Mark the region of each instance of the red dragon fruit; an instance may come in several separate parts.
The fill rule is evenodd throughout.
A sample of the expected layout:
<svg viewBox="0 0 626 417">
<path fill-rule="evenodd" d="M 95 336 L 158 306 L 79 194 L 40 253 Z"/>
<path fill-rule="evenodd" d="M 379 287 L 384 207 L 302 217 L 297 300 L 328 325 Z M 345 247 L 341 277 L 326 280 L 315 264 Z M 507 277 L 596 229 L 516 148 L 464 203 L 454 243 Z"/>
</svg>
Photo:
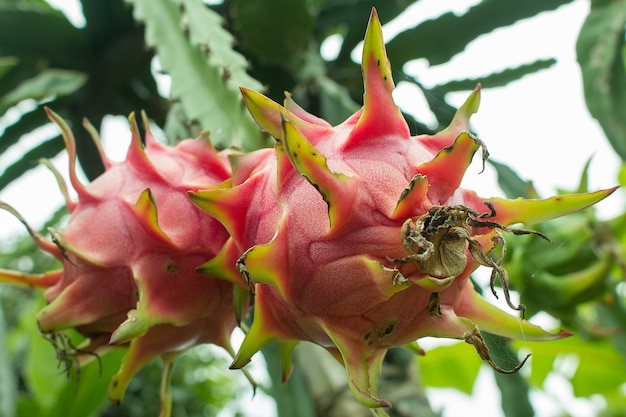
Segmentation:
<svg viewBox="0 0 626 417">
<path fill-rule="evenodd" d="M 62 261 L 64 268 L 41 275 L 30 275 L 0 270 L 0 280 L 46 288 L 45 297 L 50 303 L 38 313 L 37 319 L 42 332 L 51 336 L 63 357 L 71 357 L 72 353 L 95 353 L 110 344 L 130 346 L 120 369 L 110 384 L 109 395 L 113 401 L 120 402 L 131 378 L 143 365 L 156 356 L 161 356 L 165 364 L 164 379 L 168 376 L 172 360 L 181 352 L 200 343 L 214 343 L 232 352 L 229 342 L 230 335 L 236 324 L 232 282 L 207 278 L 195 269 L 216 255 L 228 238 L 228 233 L 220 223 L 193 204 L 186 193 L 227 181 L 231 175 L 226 155 L 215 151 L 205 134 L 194 140 L 186 140 L 173 147 L 162 145 L 154 139 L 145 116 L 145 150 L 142 145 L 135 118 L 131 114 L 132 141 L 125 160 L 114 164 L 105 157 L 94 129 L 87 125 L 99 149 L 107 171 L 88 185 L 82 184 L 77 177 L 75 141 L 69 128 L 59 116 L 47 109 L 49 117 L 61 128 L 69 155 L 71 184 L 79 196 L 77 201 L 71 201 L 61 177 L 55 171 L 71 214 L 67 226 L 58 232 L 51 229 L 51 242 L 25 225 L 40 247 Z M 85 345 L 74 348 L 62 341 L 64 329 L 75 329 L 88 338 Z M 162 415 L 170 415 L 168 384 L 164 384 Z M 8 205 L 2 207 L 13 212 L 26 224 Z M 245 291 L 243 278 L 240 283 Z"/>
<path fill-rule="evenodd" d="M 247 279 L 254 301 L 254 319 L 231 367 L 242 368 L 260 348 L 273 338 L 280 342 L 285 379 L 291 370 L 290 352 L 301 341 L 309 341 L 325 347 L 346 368 L 349 384 L 358 401 L 384 415 L 382 408 L 391 404 L 377 397 L 377 381 L 384 355 L 390 347 L 409 345 L 426 336 L 462 339 L 474 346 L 482 358 L 501 371 L 492 361 L 479 329 L 511 338 L 545 340 L 568 336 L 567 330 L 552 333 L 506 313 L 483 299 L 474 289 L 468 275 L 480 265 L 492 268 L 492 292 L 498 278 L 509 307 L 523 311 L 523 306 L 514 305 L 509 298 L 506 272 L 500 265 L 500 257 L 487 255 L 495 248 L 504 246 L 503 232 L 529 233 L 533 231 L 507 228 L 514 223 L 533 224 L 587 207 L 609 195 L 613 190 L 535 200 L 484 199 L 458 186 L 475 152 L 482 148 L 483 164 L 487 156 L 483 143 L 468 132 L 469 116 L 477 110 L 481 91 L 477 88 L 458 111 L 449 127 L 437 134 L 411 137 L 407 124 L 391 97 L 394 86 L 377 15 L 373 10 L 365 37 L 362 61 L 365 91 L 363 108 L 335 127 L 297 106 L 288 94 L 283 107 L 258 93 L 242 88 L 244 101 L 258 125 L 276 139 L 276 147 L 230 158 L 233 169 L 232 187 L 220 187 L 189 193 L 197 204 L 223 223 L 231 235 L 222 252 L 199 270 L 209 275 L 218 275 L 237 282 L 240 275 Z"/>
</svg>

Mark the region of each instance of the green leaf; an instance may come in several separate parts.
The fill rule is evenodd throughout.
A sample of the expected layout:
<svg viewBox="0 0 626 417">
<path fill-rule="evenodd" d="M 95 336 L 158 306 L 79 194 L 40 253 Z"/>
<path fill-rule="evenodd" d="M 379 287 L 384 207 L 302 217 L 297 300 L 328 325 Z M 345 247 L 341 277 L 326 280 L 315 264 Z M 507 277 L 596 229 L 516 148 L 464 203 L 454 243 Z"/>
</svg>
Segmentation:
<svg viewBox="0 0 626 417">
<path fill-rule="evenodd" d="M 40 100 L 50 96 L 65 96 L 73 93 L 81 87 L 86 82 L 87 78 L 86 74 L 77 71 L 57 69 L 48 69 L 43 71 L 33 78 L 23 82 L 1 98 L 0 99 L 0 113 L 4 113 L 9 108 L 26 99 Z"/>
<path fill-rule="evenodd" d="M 55 351 L 52 345 L 42 337 L 33 318 L 38 311 L 46 304 L 41 293 L 32 304 L 30 311 L 26 312 L 20 325 L 16 330 L 25 333 L 28 341 L 27 346 L 26 358 L 24 365 L 24 376 L 27 387 L 32 396 L 33 400 L 42 410 L 46 410 L 53 404 L 58 393 L 62 387 L 66 382 L 66 376 L 59 371 Z M 44 411 L 41 415 L 48 415 Z"/>
<path fill-rule="evenodd" d="M 466 394 L 471 394 L 475 379 L 483 362 L 470 345 L 461 342 L 451 345 L 438 347 L 432 350 L 428 350 L 425 356 L 419 358 L 421 374 L 424 385 L 429 387 L 450 388 L 454 388 Z"/>
<path fill-rule="evenodd" d="M 622 159 L 626 160 L 626 67 L 624 61 L 626 17 L 626 0 L 607 1 L 603 0 L 594 0 L 589 14 L 579 34 L 576 46 L 578 62 L 581 68 L 586 102 L 590 112 L 599 122 L 612 146 Z"/>
<path fill-rule="evenodd" d="M 39 159 L 44 158 L 51 158 L 56 155 L 64 149 L 64 144 L 60 136 L 55 137 L 55 138 L 45 141 L 25 154 L 20 160 L 6 168 L 0 175 L 0 190 L 5 187 L 11 182 L 17 179 L 27 171 L 35 167 Z"/>
<path fill-rule="evenodd" d="M 574 192 L 578 193 L 582 193 L 589 192 L 589 169 L 592 161 L 592 157 L 590 157 L 585 164 L 580 178 L 578 187 L 577 188 Z"/>
<path fill-rule="evenodd" d="M 501 404 L 505 417 L 530 417 L 534 416 L 534 411 L 529 398 L 529 384 L 519 372 L 511 374 L 504 374 L 493 370 L 494 376 L 498 387 L 501 393 Z M 517 365 L 519 361 L 516 354 L 511 347 L 507 339 L 483 331 L 482 335 L 491 353 L 492 359 L 501 367 L 505 369 L 511 369 Z"/>
<path fill-rule="evenodd" d="M 101 356 L 101 362 L 94 360 L 81 368 L 78 376 L 74 370 L 71 377 L 67 377 L 62 365 L 59 365 L 56 352 L 52 344 L 41 335 L 33 318 L 45 303 L 44 297 L 40 294 L 33 301 L 30 309 L 24 313 L 19 328 L 13 330 L 27 337 L 27 350 L 24 365 L 24 376 L 29 396 L 21 401 L 19 410 L 38 410 L 38 415 L 44 415 L 50 417 L 86 417 L 91 415 L 105 404 L 107 400 L 107 388 L 112 376 L 118 369 L 122 357 L 125 353 L 125 349 L 117 349 Z"/>
<path fill-rule="evenodd" d="M 78 417 L 93 416 L 94 413 L 109 403 L 107 395 L 108 387 L 112 377 L 117 371 L 120 365 L 122 359 L 127 350 L 124 349 L 116 349 L 101 356 L 99 361 L 95 360 L 80 369 L 80 374 L 67 382 L 61 391 L 56 397 L 55 402 L 50 409 L 48 416 L 69 417 Z"/>
<path fill-rule="evenodd" d="M 85 49 L 87 40 L 82 31 L 74 27 L 60 11 L 49 7 L 32 7 L 22 8 L 24 1 L 8 1 L 0 3 L 0 55 L 12 55 L 20 57 L 31 56 L 43 56 L 53 58 L 56 64 L 65 58 L 67 54 L 74 54 Z"/>
<path fill-rule="evenodd" d="M 240 86 L 257 89 L 262 89 L 262 84 L 247 74 L 248 60 L 242 55 L 233 49 L 235 39 L 229 32 L 222 27 L 222 17 L 207 7 L 203 2 L 194 0 L 182 0 L 187 20 L 190 42 L 194 45 L 208 51 L 207 59 L 210 65 L 221 69 L 228 85 L 236 89 Z"/>
<path fill-rule="evenodd" d="M 505 194 L 507 198 L 528 197 L 533 187 L 531 181 L 526 181 L 519 177 L 518 174 L 507 165 L 497 162 L 491 159 L 490 158 L 487 162 L 495 168 L 497 175 L 498 184 Z"/>
<path fill-rule="evenodd" d="M 22 136 L 49 122 L 45 113 L 40 107 L 36 107 L 34 110 L 26 112 L 21 115 L 20 119 L 11 125 L 7 126 L 1 135 L 0 144 L 0 155 L 11 146 L 18 142 Z"/>
<path fill-rule="evenodd" d="M 435 65 L 445 63 L 458 53 L 464 50 L 469 43 L 480 36 L 501 27 L 510 25 L 522 19 L 534 16 L 542 11 L 551 10 L 569 2 L 569 0 L 527 0 L 522 2 L 515 0 L 484 0 L 472 8 L 466 13 L 460 16 L 450 12 L 435 19 L 426 21 L 399 34 L 387 44 L 387 51 L 390 61 L 398 68 L 410 60 L 425 57 L 431 65 Z"/>
<path fill-rule="evenodd" d="M 618 173 L 618 179 L 619 185 L 623 187 L 626 186 L 626 164 L 622 163 L 622 164 Z"/>
<path fill-rule="evenodd" d="M 197 137 L 199 132 L 192 132 L 190 124 L 188 122 L 188 118 L 184 111 L 182 104 L 179 102 L 173 102 L 168 111 L 164 127 L 164 133 L 169 145 L 174 145 L 178 142 L 186 138 Z"/>
<path fill-rule="evenodd" d="M 437 86 L 432 89 L 437 90 L 441 90 L 446 92 L 457 91 L 462 91 L 473 90 L 479 82 L 485 88 L 491 88 L 504 86 L 511 82 L 519 79 L 526 75 L 531 74 L 550 67 L 556 63 L 556 59 L 550 59 L 540 59 L 530 63 L 513 68 L 509 68 L 478 78 L 451 81 Z"/>
<path fill-rule="evenodd" d="M 5 57 L 0 57 L 0 78 L 2 78 L 7 72 L 13 68 L 19 63 L 19 59 L 17 57 L 7 56 Z"/>
<path fill-rule="evenodd" d="M 532 352 L 531 373 L 531 381 L 538 386 L 542 385 L 547 375 L 553 368 L 554 361 L 559 355 L 574 354 L 578 360 L 578 366 L 571 380 L 574 388 L 574 395 L 579 396 L 588 396 L 594 394 L 600 394 L 613 391 L 624 382 L 624 360 L 611 344 L 606 341 L 588 341 L 576 336 L 548 342 L 512 341 L 514 347 L 528 349 Z"/>
<path fill-rule="evenodd" d="M 273 341 L 264 346 L 262 349 L 263 356 L 267 363 L 267 369 L 272 382 L 271 386 L 268 393 L 276 400 L 279 417 L 288 417 L 292 416 L 311 417 L 315 416 L 313 400 L 306 386 L 304 376 L 298 367 L 294 366 L 293 371 L 289 378 L 283 384 L 282 379 L 280 350 L 277 343 Z"/>
<path fill-rule="evenodd" d="M 321 76 L 319 80 L 321 117 L 333 125 L 341 123 L 349 116 L 356 112 L 360 106 L 352 100 L 347 89 L 331 79 Z"/>
<path fill-rule="evenodd" d="M 615 289 L 609 296 L 619 301 L 612 303 L 599 304 L 596 308 L 597 322 L 610 329 L 622 329 L 626 328 L 626 306 L 624 303 L 624 297 L 619 295 Z M 623 359 L 626 361 L 626 333 L 623 331 L 619 331 L 608 336 L 608 338 L 617 351 L 621 353 Z"/>
<path fill-rule="evenodd" d="M 226 62 L 222 60 L 208 59 L 213 50 L 202 49 L 192 43 L 186 33 L 192 30 L 188 13 L 191 0 L 187 0 L 182 11 L 174 0 L 166 0 L 156 3 L 149 0 L 127 0 L 134 5 L 134 17 L 146 25 L 146 42 L 151 46 L 155 47 L 163 67 L 172 77 L 172 96 L 180 101 L 187 116 L 191 119 L 198 122 L 201 129 L 211 130 L 211 140 L 218 146 L 235 145 L 250 149 L 261 146 L 263 142 L 260 130 L 249 115 L 242 104 L 238 88 L 229 81 L 229 76 L 219 62 Z M 219 30 L 215 19 L 206 19 L 205 25 L 213 26 L 213 30 Z M 258 89 L 260 84 L 251 81 L 246 87 Z M 194 39 L 202 39 L 202 34 L 194 34 Z M 228 69 L 231 73 L 241 70 Z M 198 25 L 194 21 L 193 30 Z M 202 0 L 192 0 L 198 3 Z"/>
<path fill-rule="evenodd" d="M 17 385 L 16 377 L 12 366 L 12 362 L 9 357 L 6 347 L 7 346 L 6 339 L 4 314 L 2 309 L 0 307 L 0 346 L 3 346 L 0 350 L 0 415 L 7 417 L 13 417 L 16 415 Z"/>
<path fill-rule="evenodd" d="M 303 53 L 308 47 L 313 25 L 313 18 L 309 12 L 306 0 L 233 0 L 233 15 L 236 27 L 248 52 L 259 60 L 262 64 L 288 67 L 292 67 L 299 63 Z"/>
<path fill-rule="evenodd" d="M 53 13 L 62 14 L 54 8 L 45 0 L 0 0 L 0 8 L 13 8 L 19 10 L 36 10 L 47 13 Z"/>
</svg>

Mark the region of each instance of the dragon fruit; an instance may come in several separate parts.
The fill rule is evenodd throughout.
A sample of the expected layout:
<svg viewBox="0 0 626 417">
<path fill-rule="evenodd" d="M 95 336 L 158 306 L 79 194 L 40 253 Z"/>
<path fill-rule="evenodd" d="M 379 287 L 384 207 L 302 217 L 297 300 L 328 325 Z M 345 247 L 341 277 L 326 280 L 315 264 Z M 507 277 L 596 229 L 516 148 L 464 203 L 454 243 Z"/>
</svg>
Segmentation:
<svg viewBox="0 0 626 417">
<path fill-rule="evenodd" d="M 47 289 L 44 297 L 50 302 L 36 315 L 40 329 L 55 345 L 61 358 L 72 361 L 75 356 L 93 355 L 110 345 L 129 345 L 129 349 L 109 388 L 109 397 L 116 402 L 121 401 L 129 381 L 140 368 L 154 357 L 161 356 L 165 364 L 162 405 L 162 416 L 169 415 L 170 404 L 167 380 L 173 359 L 184 350 L 202 343 L 213 343 L 233 352 L 229 340 L 236 323 L 233 301 L 233 282 L 217 279 L 210 279 L 196 271 L 197 267 L 216 255 L 229 237 L 222 225 L 191 202 L 186 192 L 227 181 L 232 174 L 225 153 L 217 153 L 208 140 L 207 132 L 197 139 L 181 141 L 175 148 L 157 143 L 150 131 L 147 118 L 143 115 L 146 132 L 144 150 L 134 116 L 130 116 L 132 141 L 125 160 L 117 163 L 109 161 L 102 150 L 94 128 L 86 124 L 99 148 L 106 172 L 89 184 L 83 185 L 77 177 L 75 141 L 69 128 L 59 116 L 47 109 L 48 116 L 61 128 L 69 155 L 71 184 L 78 195 L 78 201 L 71 201 L 61 176 L 55 171 L 71 215 L 67 225 L 60 231 L 51 230 L 52 241 L 33 231 L 11 206 L 3 204 L 2 208 L 12 211 L 25 225 L 40 247 L 62 261 L 62 269 L 39 275 L 31 275 L 10 271 L 0 271 L 0 280 Z M 84 345 L 73 347 L 63 332 L 67 329 L 76 329 L 88 339 Z M 243 278 L 239 285 L 245 290 Z"/>
<path fill-rule="evenodd" d="M 282 353 L 284 379 L 292 370 L 291 352 L 301 340 L 324 346 L 345 367 L 350 388 L 359 401 L 382 415 L 389 402 L 377 397 L 377 381 L 385 354 L 389 348 L 406 345 L 419 349 L 415 341 L 426 336 L 461 339 L 475 347 L 480 357 L 502 372 L 516 372 L 523 363 L 508 371 L 494 365 L 479 329 L 502 336 L 530 340 L 546 340 L 569 336 L 567 331 L 548 332 L 489 303 L 476 292 L 468 276 L 480 265 L 492 268 L 491 289 L 497 297 L 496 284 L 499 280 L 507 305 L 523 313 L 524 307 L 513 303 L 509 295 L 507 274 L 500 264 L 506 248 L 502 233 L 544 235 L 528 230 L 508 228 L 515 223 L 534 224 L 584 208 L 608 196 L 615 189 L 537 200 L 482 198 L 472 191 L 458 188 L 475 152 L 482 148 L 483 163 L 487 156 L 484 144 L 468 131 L 469 116 L 477 111 L 480 99 L 480 85 L 459 109 L 449 127 L 435 135 L 410 136 L 408 127 L 392 97 L 394 86 L 377 13 L 373 10 L 366 32 L 362 60 L 365 89 L 363 108 L 335 127 L 297 106 L 288 93 L 283 107 L 257 92 L 241 88 L 245 103 L 258 125 L 276 139 L 276 147 L 230 157 L 233 170 L 232 187 L 215 187 L 189 193 L 196 204 L 221 221 L 231 235 L 222 252 L 199 268 L 203 273 L 237 282 L 243 275 L 254 298 L 253 321 L 231 367 L 242 368 L 269 340 L 278 340 Z M 488 255 L 499 247 L 501 256 Z"/>
</svg>

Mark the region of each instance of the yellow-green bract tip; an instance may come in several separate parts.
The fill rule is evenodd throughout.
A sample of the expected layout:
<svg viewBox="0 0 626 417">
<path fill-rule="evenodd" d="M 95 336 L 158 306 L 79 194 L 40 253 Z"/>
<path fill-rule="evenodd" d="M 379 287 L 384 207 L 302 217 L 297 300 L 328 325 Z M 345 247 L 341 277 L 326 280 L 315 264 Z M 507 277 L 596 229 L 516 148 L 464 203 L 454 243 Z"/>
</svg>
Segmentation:
<svg viewBox="0 0 626 417">
<path fill-rule="evenodd" d="M 388 92 L 392 92 L 395 87 L 391 72 L 391 66 L 387 56 L 383 36 L 382 27 L 376 10 L 374 7 L 371 13 L 366 32 L 364 42 L 362 60 L 362 64 L 363 72 L 366 78 L 367 84 L 367 74 L 374 72 L 383 80 Z"/>
<path fill-rule="evenodd" d="M 395 104 L 392 93 L 395 87 L 392 76 L 391 67 L 386 52 L 381 25 L 375 9 L 373 8 L 366 32 L 363 46 L 362 67 L 364 82 L 364 101 L 362 113 L 357 123 L 344 144 L 344 151 L 371 141 L 408 139 L 410 135 L 408 126 L 400 110 Z"/>
<path fill-rule="evenodd" d="M 496 211 L 496 216 L 492 219 L 504 225 L 519 223 L 530 225 L 540 223 L 558 217 L 578 211 L 593 205 L 612 194 L 618 187 L 611 188 L 588 193 L 561 195 L 541 200 L 529 199 L 509 199 L 495 198 L 489 199 Z"/>
</svg>

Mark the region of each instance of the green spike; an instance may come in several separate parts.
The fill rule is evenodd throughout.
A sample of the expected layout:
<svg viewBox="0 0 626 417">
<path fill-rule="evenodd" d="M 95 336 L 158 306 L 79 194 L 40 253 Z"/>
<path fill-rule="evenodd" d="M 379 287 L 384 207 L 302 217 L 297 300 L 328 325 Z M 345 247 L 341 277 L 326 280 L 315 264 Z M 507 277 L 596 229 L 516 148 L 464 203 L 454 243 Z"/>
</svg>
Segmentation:
<svg viewBox="0 0 626 417">
<path fill-rule="evenodd" d="M 173 245 L 172 241 L 170 239 L 160 227 L 158 223 L 158 216 L 156 204 L 152 193 L 148 187 L 140 195 L 134 207 L 136 215 L 136 219 L 141 222 L 145 229 L 155 237 L 165 243 Z"/>
<path fill-rule="evenodd" d="M 252 190 L 258 190 L 264 177 L 256 175 L 249 178 L 244 183 L 231 188 L 223 188 L 221 184 L 217 187 L 196 192 L 190 191 L 188 194 L 193 202 L 224 225 L 237 244 L 241 244 L 245 240 L 247 220 L 246 221 L 247 211 L 245 208 L 253 205 L 257 194 Z"/>
<path fill-rule="evenodd" d="M 235 264 L 241 253 L 240 249 L 237 246 L 232 238 L 229 238 L 219 253 L 215 257 L 198 267 L 196 270 L 204 275 L 214 278 L 224 279 L 235 284 L 243 285 L 245 284 L 241 276 L 236 269 Z"/>
<path fill-rule="evenodd" d="M 244 280 L 242 276 L 236 268 L 236 264 L 241 252 L 232 238 L 229 238 L 220 252 L 213 258 L 195 269 L 200 273 L 209 277 L 221 279 L 234 283 L 233 290 L 236 318 L 238 323 L 241 323 L 244 313 L 248 307 L 250 293 L 248 284 Z"/>
<path fill-rule="evenodd" d="M 594 298 L 598 294 L 599 288 L 604 288 L 610 270 L 613 266 L 614 262 L 611 256 L 604 256 L 605 257 L 583 269 L 577 270 L 573 272 L 561 275 L 555 275 L 546 271 L 542 271 L 533 275 L 533 279 L 528 285 L 527 290 L 532 291 L 532 299 L 537 301 L 544 302 L 549 306 L 550 311 L 554 311 L 558 309 L 565 309 L 580 303 L 582 299 Z"/>
<path fill-rule="evenodd" d="M 328 210 L 330 226 L 339 225 L 352 215 L 352 209 L 358 187 L 357 180 L 344 174 L 331 172 L 327 165 L 327 160 L 300 132 L 290 121 L 283 120 L 283 142 L 287 156 L 295 169 L 314 186 L 328 205 Z"/>
<path fill-rule="evenodd" d="M 354 395 L 359 402 L 369 408 L 389 407 L 392 405 L 388 401 L 376 397 L 377 393 L 378 379 L 381 371 L 382 363 L 387 350 L 385 349 L 372 349 L 361 340 L 355 340 L 348 336 L 342 335 L 345 330 L 339 329 L 335 331 L 331 324 L 325 322 L 323 326 L 326 333 L 334 343 L 341 355 L 342 362 L 346 369 L 349 386 Z"/>
<path fill-rule="evenodd" d="M 397 269 L 386 267 L 376 260 L 370 259 L 362 255 L 353 257 L 353 259 L 350 263 L 352 269 L 355 270 L 363 271 L 364 281 L 375 283 L 376 288 L 381 296 L 381 302 L 389 299 L 398 293 L 409 288 L 409 284 L 404 282 L 405 279 Z"/>
<path fill-rule="evenodd" d="M 477 112 L 480 104 L 481 94 L 481 84 L 479 83 L 462 105 L 457 110 L 450 125 L 436 135 L 452 135 L 456 136 L 465 131 L 469 131 L 469 120 L 471 115 Z"/>
<path fill-rule="evenodd" d="M 228 161 L 233 173 L 236 173 L 239 169 L 239 168 L 246 159 L 246 158 L 249 154 L 246 153 L 233 151 L 227 155 Z"/>
<path fill-rule="evenodd" d="M 428 179 L 423 175 L 417 173 L 410 182 L 408 187 L 403 191 L 395 208 L 390 217 L 397 220 L 404 220 L 414 216 L 419 213 L 426 211 L 425 204 L 425 199 L 428 189 Z"/>
<path fill-rule="evenodd" d="M 482 142 L 466 131 L 458 136 L 453 145 L 440 151 L 433 159 L 417 167 L 417 172 L 427 177 L 430 186 L 428 191 L 428 197 L 434 205 L 445 203 L 459 187 L 464 175 L 465 171 L 471 162 L 474 154 L 482 145 Z M 487 159 L 487 154 L 483 147 L 483 161 Z"/>
<path fill-rule="evenodd" d="M 281 119 L 286 115 L 286 110 L 279 104 L 259 93 L 253 90 L 248 89 L 244 87 L 240 87 L 244 102 L 250 113 L 262 130 L 275 138 L 280 138 L 281 134 Z"/>
<path fill-rule="evenodd" d="M 117 373 L 112 378 L 108 390 L 108 396 L 110 400 L 116 404 L 120 404 L 123 399 L 130 382 L 140 369 L 156 356 L 151 344 L 142 338 L 131 340 L 130 346 Z M 169 417 L 171 413 L 170 377 L 173 363 L 176 358 L 180 355 L 180 352 L 172 352 L 161 355 L 164 366 L 161 383 L 161 412 L 159 417 Z"/>
<path fill-rule="evenodd" d="M 116 404 L 120 404 L 123 399 L 129 383 L 134 376 L 149 359 L 153 357 L 146 357 L 141 350 L 141 344 L 139 340 L 133 340 L 130 344 L 130 346 L 122 361 L 121 365 L 118 371 L 112 378 L 108 390 L 108 396 L 111 401 Z"/>
<path fill-rule="evenodd" d="M 251 302 L 250 299 L 250 290 L 248 287 L 244 287 L 237 285 L 233 285 L 233 299 L 235 311 L 235 316 L 237 324 L 240 326 Z"/>
<path fill-rule="evenodd" d="M 136 309 L 132 309 L 128 311 L 126 320 L 120 324 L 117 329 L 113 332 L 109 343 L 112 345 L 119 345 L 142 336 L 153 326 L 162 323 L 160 319 L 150 315 L 142 280 L 135 276 L 135 282 L 137 286 L 139 294 Z"/>
<path fill-rule="evenodd" d="M 60 173 L 56 168 L 48 159 L 43 158 L 38 160 L 38 162 L 46 166 L 47 169 L 53 174 L 61 192 L 64 198 L 66 206 L 71 213 L 77 205 L 77 203 L 71 200 L 68 190 L 67 185 L 63 177 Z"/>
<path fill-rule="evenodd" d="M 282 341 L 287 341 L 285 335 L 281 328 L 281 324 L 277 322 L 271 309 L 263 302 L 263 297 L 258 297 L 254 307 L 254 320 L 241 345 L 232 364 L 230 365 L 230 369 L 240 369 L 250 362 L 252 356 L 271 340 L 278 339 Z"/>
<path fill-rule="evenodd" d="M 134 112 L 128 116 L 130 125 L 131 135 L 131 142 L 127 152 L 126 160 L 130 162 L 134 166 L 142 170 L 148 170 L 153 175 L 159 176 L 159 174 L 146 154 L 142 143 L 139 129 Z"/>
<path fill-rule="evenodd" d="M 463 132 L 469 131 L 469 120 L 471 115 L 477 112 L 480 102 L 480 94 L 481 86 L 479 83 L 474 91 L 468 97 L 461 107 L 457 110 L 454 117 L 449 126 L 434 135 L 429 135 L 425 134 L 419 136 L 419 141 L 425 146 L 435 152 L 447 147 L 451 146 L 455 139 Z"/>
<path fill-rule="evenodd" d="M 5 210 L 16 218 L 24 226 L 39 248 L 47 252 L 56 258 L 60 260 L 66 255 L 55 241 L 47 239 L 41 234 L 31 227 L 24 217 L 12 206 L 4 202 L 0 201 L 0 210 Z"/>
<path fill-rule="evenodd" d="M 172 404 L 171 381 L 171 376 L 175 359 L 181 354 L 177 352 L 175 353 L 170 353 L 161 355 L 163 366 L 162 377 L 160 391 L 160 395 L 161 407 L 159 417 L 170 417 L 172 412 Z"/>
<path fill-rule="evenodd" d="M 456 312 L 458 316 L 468 319 L 482 330 L 498 335 L 509 338 L 528 340 L 551 340 L 569 336 L 573 333 L 564 330 L 554 333 L 548 332 L 526 320 L 515 317 L 501 310 L 486 300 L 475 291 L 472 284 L 469 281 L 463 290 L 462 300 L 456 308 Z"/>
<path fill-rule="evenodd" d="M 49 119 L 59 127 L 62 133 L 69 159 L 69 176 L 72 186 L 77 193 L 80 199 L 89 198 L 90 195 L 84 184 L 82 184 L 78 178 L 76 170 L 77 155 L 76 150 L 76 142 L 73 133 L 65 121 L 56 113 L 47 107 L 43 107 Z"/>
<path fill-rule="evenodd" d="M 47 272 L 40 274 L 29 274 L 17 271 L 15 271 L 0 269 L 0 282 L 7 283 L 18 286 L 43 289 L 51 287 L 57 284 L 61 279 L 63 275 L 63 270 L 61 269 Z"/>
<path fill-rule="evenodd" d="M 293 167 L 288 157 L 285 152 L 283 144 L 277 142 L 274 148 L 276 156 L 277 186 L 278 192 L 282 191 L 282 186 L 284 185 L 294 172 Z"/>
<path fill-rule="evenodd" d="M 415 355 L 424 356 L 426 353 L 423 348 L 421 348 L 417 342 L 418 341 L 415 341 L 404 345 L 403 347 Z"/>
<path fill-rule="evenodd" d="M 435 278 L 427 275 L 417 279 L 411 279 L 411 283 L 425 289 L 430 292 L 437 293 L 446 290 L 454 282 L 457 277 L 453 276 L 448 277 L 444 278 Z"/>
<path fill-rule="evenodd" d="M 120 345 L 145 334 L 149 329 L 149 328 L 158 323 L 152 323 L 144 318 L 145 314 L 141 314 L 139 308 L 128 311 L 127 318 L 111 335 L 110 344 L 115 345 Z M 141 296 L 139 302 L 141 304 Z"/>
<path fill-rule="evenodd" d="M 88 133 L 91 137 L 93 142 L 97 149 L 102 162 L 107 171 L 113 164 L 108 158 L 103 148 L 100 136 L 97 130 L 91 123 L 87 118 L 83 118 L 82 123 L 83 127 Z"/>
<path fill-rule="evenodd" d="M 322 137 L 327 133 L 332 133 L 332 127 L 324 123 L 311 123 L 303 119 L 292 113 L 282 106 L 261 94 L 240 86 L 244 102 L 250 113 L 261 129 L 280 141 L 282 133 L 282 119 L 288 120 L 295 125 L 308 136 L 313 137 Z"/>
<path fill-rule="evenodd" d="M 282 382 L 286 382 L 290 375 L 293 369 L 292 355 L 294 348 L 300 343 L 297 341 L 279 341 L 279 352 L 282 374 Z"/>
<path fill-rule="evenodd" d="M 301 119 L 309 123 L 315 124 L 327 127 L 331 127 L 331 125 L 325 120 L 317 116 L 311 114 L 306 111 L 302 108 L 292 99 L 292 95 L 288 92 L 285 92 L 284 106 L 287 111 Z"/>
<path fill-rule="evenodd" d="M 371 83 L 369 79 L 370 74 L 374 75 L 377 79 L 382 81 L 386 90 L 389 94 L 394 90 L 395 86 L 392 76 L 392 72 L 390 63 L 386 53 L 385 43 L 383 37 L 382 27 L 375 8 L 373 8 L 369 19 L 364 40 L 362 55 L 362 68 L 367 89 Z"/>
<path fill-rule="evenodd" d="M 519 223 L 530 225 L 544 222 L 551 219 L 572 213 L 586 208 L 602 200 L 612 194 L 618 187 L 611 188 L 589 193 L 560 195 L 545 199 L 538 200 L 534 199 L 525 199 L 519 198 L 515 199 L 493 198 L 487 200 L 493 205 L 496 215 L 488 220 L 496 221 L 504 225 Z"/>
<path fill-rule="evenodd" d="M 239 271 L 248 282 L 267 284 L 271 285 L 281 292 L 289 278 L 288 264 L 284 260 L 285 254 L 289 253 L 287 234 L 283 233 L 279 230 L 272 241 L 266 244 L 256 245 L 249 249 L 241 256 L 237 262 L 237 267 Z M 281 224 L 281 228 L 286 225 Z"/>
</svg>

